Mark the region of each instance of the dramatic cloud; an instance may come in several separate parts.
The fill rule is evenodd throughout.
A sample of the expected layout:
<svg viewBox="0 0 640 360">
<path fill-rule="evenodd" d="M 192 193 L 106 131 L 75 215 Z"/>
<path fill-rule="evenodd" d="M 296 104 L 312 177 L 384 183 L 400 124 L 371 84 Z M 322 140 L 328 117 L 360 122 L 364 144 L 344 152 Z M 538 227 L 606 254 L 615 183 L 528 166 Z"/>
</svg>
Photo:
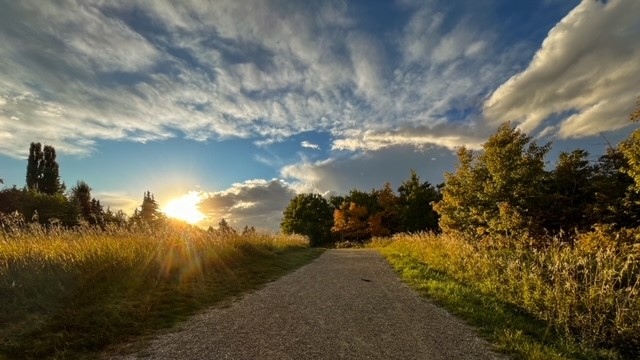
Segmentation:
<svg viewBox="0 0 640 360">
<path fill-rule="evenodd" d="M 208 216 L 215 225 L 224 217 L 234 227 L 241 228 L 246 225 L 264 229 L 277 230 L 284 210 L 296 193 L 288 183 L 282 180 L 274 179 L 269 181 L 260 179 L 258 180 L 248 180 L 242 183 L 233 184 L 229 189 L 223 191 L 211 193 L 200 202 L 200 210 Z"/>
<path fill-rule="evenodd" d="M 384 138 L 387 144 L 430 144 L 463 145 L 467 135 L 455 133 L 464 127 L 451 126 L 444 141 L 431 136 L 404 136 L 416 128 L 448 127 L 451 121 L 469 121 L 465 115 L 479 108 L 486 94 L 511 75 L 509 67 L 524 60 L 527 53 L 517 41 L 504 48 L 493 44 L 498 32 L 487 19 L 479 20 L 442 9 L 432 9 L 429 4 L 399 6 L 394 11 L 405 12 L 410 20 L 381 35 L 361 26 L 353 5 L 338 1 L 307 3 L 268 1 L 171 2 L 167 1 L 61 2 L 46 4 L 33 0 L 6 3 L 0 18 L 0 106 L 0 153 L 22 158 L 33 138 L 54 145 L 60 153 L 85 155 L 93 151 L 101 140 L 155 141 L 179 136 L 198 141 L 233 137 L 250 138 L 265 144 L 307 131 L 327 131 L 339 141 L 334 148 L 353 148 L 345 143 L 356 141 L 366 149 L 369 143 L 359 131 L 367 128 L 366 139 Z M 344 134 L 355 134 L 355 139 L 346 139 Z M 380 148 L 378 139 L 370 146 Z"/>
<path fill-rule="evenodd" d="M 583 1 L 549 32 L 547 37 L 527 68 L 514 76 L 496 90 L 486 102 L 484 112 L 491 123 L 497 123 L 508 120 L 518 122 L 525 131 L 532 131 L 542 127 L 542 135 L 556 134 L 561 138 L 593 136 L 601 132 L 615 130 L 628 125 L 628 117 L 640 92 L 640 67 L 637 62 L 640 57 L 640 2 L 632 0 L 613 0 L 604 2 L 596 1 Z"/>
</svg>

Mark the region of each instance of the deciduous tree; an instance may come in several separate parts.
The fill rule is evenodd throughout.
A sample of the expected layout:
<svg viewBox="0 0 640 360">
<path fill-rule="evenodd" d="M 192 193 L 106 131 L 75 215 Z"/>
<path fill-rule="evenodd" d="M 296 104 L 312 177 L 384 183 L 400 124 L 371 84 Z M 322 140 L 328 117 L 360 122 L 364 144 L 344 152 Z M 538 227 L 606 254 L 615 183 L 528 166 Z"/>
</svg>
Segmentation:
<svg viewBox="0 0 640 360">
<path fill-rule="evenodd" d="M 446 230 L 463 231 L 472 234 L 498 233 L 511 234 L 522 232 L 536 232 L 542 230 L 538 221 L 543 207 L 545 179 L 547 175 L 544 169 L 544 158 L 551 145 L 538 146 L 529 136 L 512 127 L 510 123 L 505 123 L 483 145 L 483 151 L 476 158 L 471 151 L 463 148 L 458 152 L 459 162 L 455 173 L 445 175 L 445 186 L 443 190 L 443 198 L 436 207 L 441 216 L 441 227 Z"/>
<path fill-rule="evenodd" d="M 333 215 L 331 205 L 320 194 L 299 194 L 291 200 L 284 212 L 281 227 L 282 232 L 286 234 L 298 234 L 305 235 L 309 238 L 311 246 L 316 246 L 329 241 L 333 224 Z"/>
</svg>

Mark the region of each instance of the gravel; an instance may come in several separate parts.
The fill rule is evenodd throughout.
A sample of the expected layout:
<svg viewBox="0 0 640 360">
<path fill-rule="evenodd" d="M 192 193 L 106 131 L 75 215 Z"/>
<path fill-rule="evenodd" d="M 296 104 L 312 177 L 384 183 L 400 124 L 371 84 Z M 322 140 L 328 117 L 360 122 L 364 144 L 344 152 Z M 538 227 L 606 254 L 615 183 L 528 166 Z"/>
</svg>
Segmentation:
<svg viewBox="0 0 640 360">
<path fill-rule="evenodd" d="M 477 336 L 472 328 L 440 308 L 420 297 L 400 281 L 390 266 L 376 251 L 342 249 L 327 251 L 312 263 L 239 299 L 226 308 L 216 307 L 194 316 L 176 328 L 174 332 L 163 334 L 152 340 L 148 348 L 138 353 L 110 359 L 406 359 L 506 359 L 501 355 L 491 352 L 488 344 Z"/>
</svg>

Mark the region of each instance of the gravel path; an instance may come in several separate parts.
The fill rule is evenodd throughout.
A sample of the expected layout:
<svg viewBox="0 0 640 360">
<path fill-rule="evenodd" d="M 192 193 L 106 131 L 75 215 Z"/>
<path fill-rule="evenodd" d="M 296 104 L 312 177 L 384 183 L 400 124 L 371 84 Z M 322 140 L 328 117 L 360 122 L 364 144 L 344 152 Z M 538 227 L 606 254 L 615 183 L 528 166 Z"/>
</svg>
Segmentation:
<svg viewBox="0 0 640 360">
<path fill-rule="evenodd" d="M 488 350 L 489 346 L 475 335 L 470 327 L 440 308 L 421 298 L 401 282 L 390 266 L 377 252 L 370 250 L 328 250 L 312 263 L 266 286 L 260 290 L 246 295 L 226 308 L 213 308 L 191 318 L 171 333 L 164 334 L 152 341 L 149 348 L 136 354 L 111 359 L 384 359 L 504 359 Z"/>
</svg>

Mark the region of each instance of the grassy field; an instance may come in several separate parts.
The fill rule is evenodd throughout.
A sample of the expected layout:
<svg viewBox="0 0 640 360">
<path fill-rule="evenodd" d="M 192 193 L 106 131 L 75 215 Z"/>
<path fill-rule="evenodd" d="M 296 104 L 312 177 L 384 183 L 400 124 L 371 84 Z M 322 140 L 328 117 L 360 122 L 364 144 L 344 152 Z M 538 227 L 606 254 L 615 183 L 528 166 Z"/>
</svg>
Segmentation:
<svg viewBox="0 0 640 360">
<path fill-rule="evenodd" d="M 198 311 L 237 294 L 256 288 L 314 259 L 322 250 L 308 248 L 306 239 L 294 236 L 250 235 L 214 235 L 189 227 L 168 226 L 160 230 L 130 230 L 115 228 L 104 231 L 87 229 L 73 230 L 31 228 L 2 234 L 0 241 L 0 359 L 84 358 L 94 356 L 106 347 L 167 327 Z"/>
<path fill-rule="evenodd" d="M 514 243 L 513 239 L 487 239 L 475 243 L 451 236 L 437 236 L 428 234 L 395 236 L 392 240 L 379 238 L 371 244 L 379 249 L 407 282 L 423 294 L 471 323 L 500 350 L 518 359 L 605 359 L 638 358 L 640 351 L 640 250 L 637 231 L 623 231 L 614 233 L 601 230 L 594 233 L 579 235 L 573 244 L 553 242 L 543 249 L 533 249 L 527 245 L 527 238 Z"/>
</svg>

